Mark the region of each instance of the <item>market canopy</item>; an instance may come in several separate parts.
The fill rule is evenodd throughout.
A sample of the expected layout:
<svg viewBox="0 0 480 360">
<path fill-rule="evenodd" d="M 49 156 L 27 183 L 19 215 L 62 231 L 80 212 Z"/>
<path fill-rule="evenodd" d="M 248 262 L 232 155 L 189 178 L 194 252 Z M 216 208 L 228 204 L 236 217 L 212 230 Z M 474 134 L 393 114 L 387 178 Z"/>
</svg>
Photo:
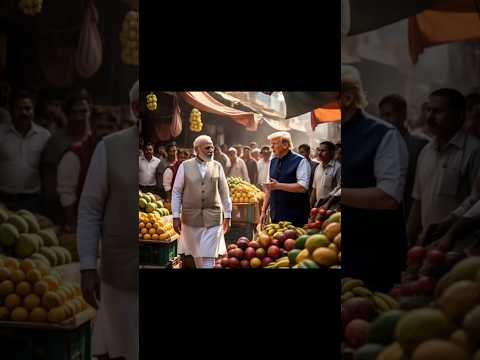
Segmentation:
<svg viewBox="0 0 480 360">
<path fill-rule="evenodd" d="M 228 117 L 234 121 L 246 127 L 247 130 L 253 131 L 257 130 L 258 125 L 262 116 L 253 112 L 247 112 L 238 110 L 221 103 L 215 99 L 206 92 L 179 92 L 178 94 L 189 104 L 201 111 Z"/>
<path fill-rule="evenodd" d="M 331 109 L 319 108 L 314 110 L 311 114 L 311 121 L 312 129 L 315 129 L 318 124 L 325 123 L 337 122 L 341 121 L 341 111 L 338 109 Z"/>
</svg>

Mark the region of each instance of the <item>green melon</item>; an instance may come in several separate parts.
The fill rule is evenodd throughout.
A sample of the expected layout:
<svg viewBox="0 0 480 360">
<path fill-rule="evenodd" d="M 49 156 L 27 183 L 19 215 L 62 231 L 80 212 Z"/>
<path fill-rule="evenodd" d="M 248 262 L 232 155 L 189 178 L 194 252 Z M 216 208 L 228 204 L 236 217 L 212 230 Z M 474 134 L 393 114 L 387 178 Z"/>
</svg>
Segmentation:
<svg viewBox="0 0 480 360">
<path fill-rule="evenodd" d="M 20 258 L 26 258 L 30 256 L 35 253 L 35 251 L 38 245 L 35 239 L 29 234 L 21 234 L 15 246 L 15 254 Z"/>
<path fill-rule="evenodd" d="M 0 241 L 1 245 L 8 247 L 10 246 L 14 246 L 17 241 L 19 237 L 19 233 L 17 229 L 13 224 L 8 223 L 4 223 L 0 225 Z"/>
<path fill-rule="evenodd" d="M 57 246 L 59 245 L 59 241 L 55 232 L 53 229 L 49 228 L 50 229 L 44 229 L 39 231 L 38 234 L 42 237 L 44 245 L 45 246 L 49 247 L 53 246 Z"/>
<path fill-rule="evenodd" d="M 39 252 L 47 258 L 50 266 L 52 267 L 57 266 L 57 259 L 56 254 L 51 248 L 47 247 L 42 247 Z"/>
<path fill-rule="evenodd" d="M 27 221 L 20 216 L 15 214 L 13 215 L 12 215 L 8 218 L 7 223 L 9 223 L 15 226 L 17 229 L 19 233 L 27 233 L 29 229 Z"/>
<path fill-rule="evenodd" d="M 60 247 L 56 246 L 50 247 L 50 249 L 55 252 L 56 258 L 57 259 L 56 266 L 60 266 L 65 264 L 65 255 L 63 251 Z"/>
<path fill-rule="evenodd" d="M 41 262 L 50 267 L 50 263 L 46 256 L 38 252 L 31 255 L 30 258 L 36 262 L 38 261 Z"/>
<path fill-rule="evenodd" d="M 301 250 L 305 248 L 305 244 L 309 237 L 308 235 L 302 235 L 296 239 L 295 246 L 296 249 L 300 249 Z"/>
<path fill-rule="evenodd" d="M 29 214 L 22 214 L 21 216 L 28 224 L 29 232 L 32 233 L 37 233 L 40 229 L 40 227 L 37 220 L 33 214 L 27 215 Z"/>
</svg>

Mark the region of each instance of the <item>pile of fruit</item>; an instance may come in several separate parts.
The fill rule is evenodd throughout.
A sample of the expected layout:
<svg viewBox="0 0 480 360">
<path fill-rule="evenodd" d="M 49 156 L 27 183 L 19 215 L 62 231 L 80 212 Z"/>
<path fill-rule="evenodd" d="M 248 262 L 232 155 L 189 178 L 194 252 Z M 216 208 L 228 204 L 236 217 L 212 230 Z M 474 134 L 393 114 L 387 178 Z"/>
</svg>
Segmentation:
<svg viewBox="0 0 480 360">
<path fill-rule="evenodd" d="M 476 256 L 463 259 L 458 262 L 438 280 L 432 293 L 429 304 L 409 308 L 403 307 L 400 299 L 398 309 L 383 312 L 372 323 L 368 317 L 358 318 L 349 323 L 345 329 L 345 338 L 349 346 L 356 348 L 355 359 L 399 360 L 407 359 L 418 360 L 435 359 L 476 360 L 480 359 L 480 257 Z"/>
<path fill-rule="evenodd" d="M 198 132 L 202 131 L 203 127 L 203 124 L 201 118 L 201 113 L 198 109 L 194 108 L 193 108 L 190 114 L 189 120 L 190 130 L 193 132 Z"/>
<path fill-rule="evenodd" d="M 163 222 L 161 216 L 155 213 L 151 213 L 147 214 L 139 211 L 139 240 L 166 241 L 168 241 L 177 234 L 175 231 L 172 224 Z"/>
<path fill-rule="evenodd" d="M 284 268 L 307 269 L 317 269 L 321 267 L 339 268 L 341 257 L 340 249 L 341 241 L 340 223 L 341 219 L 340 213 L 334 213 L 325 223 L 325 227 L 321 234 L 308 235 L 304 229 L 293 226 L 290 222 L 284 221 L 274 224 L 267 225 L 263 230 L 259 232 L 255 240 L 251 241 L 245 237 L 241 237 L 236 244 L 229 245 L 227 254 L 216 262 L 216 268 L 256 268 L 275 269 Z"/>
<path fill-rule="evenodd" d="M 43 4 L 43 0 L 20 0 L 18 5 L 20 10 L 26 15 L 31 16 L 41 13 Z"/>
<path fill-rule="evenodd" d="M 146 96 L 146 105 L 147 109 L 151 111 L 155 111 L 157 108 L 157 99 L 156 95 L 152 92 Z"/>
<path fill-rule="evenodd" d="M 60 323 L 87 309 L 89 306 L 82 297 L 80 286 L 62 280 L 60 275 L 40 260 L 25 259 L 21 260 L 9 257 L 0 257 L 0 321 L 39 322 Z"/>
<path fill-rule="evenodd" d="M 41 260 L 51 266 L 58 266 L 70 263 L 73 261 L 70 253 L 66 248 L 59 246 L 59 242 L 56 233 L 52 228 L 40 229 L 37 219 L 33 214 L 26 210 L 20 210 L 16 212 L 11 212 L 4 209 L 0 209 L 0 235 L 1 253 L 22 259 L 29 258 Z"/>
<path fill-rule="evenodd" d="M 256 203 L 260 201 L 264 198 L 264 193 L 255 186 L 249 183 L 238 177 L 228 177 L 227 180 L 229 186 L 230 194 L 233 203 Z"/>
<path fill-rule="evenodd" d="M 121 54 L 121 58 L 124 63 L 130 65 L 139 65 L 139 13 L 136 11 L 129 11 L 125 16 L 120 34 L 120 41 L 122 49 Z"/>
<path fill-rule="evenodd" d="M 169 210 L 165 208 L 163 203 L 161 199 L 153 194 L 149 192 L 150 193 L 144 193 L 139 190 L 139 207 L 140 211 L 147 213 L 151 213 L 156 214 L 160 216 L 166 216 L 170 215 Z"/>
</svg>

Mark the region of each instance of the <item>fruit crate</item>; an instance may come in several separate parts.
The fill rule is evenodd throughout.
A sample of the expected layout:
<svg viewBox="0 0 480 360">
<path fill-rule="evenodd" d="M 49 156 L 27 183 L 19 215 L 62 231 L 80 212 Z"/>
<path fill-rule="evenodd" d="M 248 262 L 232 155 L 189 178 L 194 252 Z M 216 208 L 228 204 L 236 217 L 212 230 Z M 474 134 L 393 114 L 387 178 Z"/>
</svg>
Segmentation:
<svg viewBox="0 0 480 360">
<path fill-rule="evenodd" d="M 2 340 L 2 354 L 9 355 L 16 360 L 92 360 L 91 350 L 92 318 L 93 316 L 91 311 L 85 311 L 84 313 L 78 314 L 74 323 L 70 325 L 60 325 L 25 323 L 4 321 L 0 322 L 0 337 Z"/>
<path fill-rule="evenodd" d="M 252 240 L 254 233 L 255 229 L 255 225 L 252 223 L 232 223 L 232 225 L 229 232 L 225 235 L 225 240 L 228 247 L 229 244 L 236 243 L 237 239 L 243 236 L 247 237 L 250 240 Z"/>
<path fill-rule="evenodd" d="M 146 240 L 139 241 L 139 245 L 140 265 L 167 267 L 170 261 L 177 256 L 177 243 L 179 236 L 177 235 L 166 242 L 154 241 L 144 241 Z"/>
<path fill-rule="evenodd" d="M 232 223 L 249 223 L 256 224 L 259 222 L 260 214 L 259 203 L 250 204 L 252 203 L 232 203 Z"/>
</svg>

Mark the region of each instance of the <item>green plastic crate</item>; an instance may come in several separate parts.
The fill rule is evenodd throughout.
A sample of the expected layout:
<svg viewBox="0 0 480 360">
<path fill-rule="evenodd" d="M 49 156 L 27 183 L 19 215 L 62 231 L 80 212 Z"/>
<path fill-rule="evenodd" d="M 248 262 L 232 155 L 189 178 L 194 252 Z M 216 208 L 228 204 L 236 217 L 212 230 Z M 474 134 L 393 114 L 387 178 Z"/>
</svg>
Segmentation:
<svg viewBox="0 0 480 360">
<path fill-rule="evenodd" d="M 165 267 L 169 264 L 169 262 L 177 256 L 177 240 L 172 240 L 174 241 L 168 242 L 140 241 L 140 250 L 139 248 L 140 256 L 140 265 L 154 266 Z"/>
<path fill-rule="evenodd" d="M 0 328 L 0 335 L 2 346 L 1 352 L 6 358 L 18 360 L 92 360 L 91 345 L 92 322 L 88 321 L 74 330 L 63 330 L 57 329 L 53 330 L 21 328 L 2 326 Z"/>
</svg>

